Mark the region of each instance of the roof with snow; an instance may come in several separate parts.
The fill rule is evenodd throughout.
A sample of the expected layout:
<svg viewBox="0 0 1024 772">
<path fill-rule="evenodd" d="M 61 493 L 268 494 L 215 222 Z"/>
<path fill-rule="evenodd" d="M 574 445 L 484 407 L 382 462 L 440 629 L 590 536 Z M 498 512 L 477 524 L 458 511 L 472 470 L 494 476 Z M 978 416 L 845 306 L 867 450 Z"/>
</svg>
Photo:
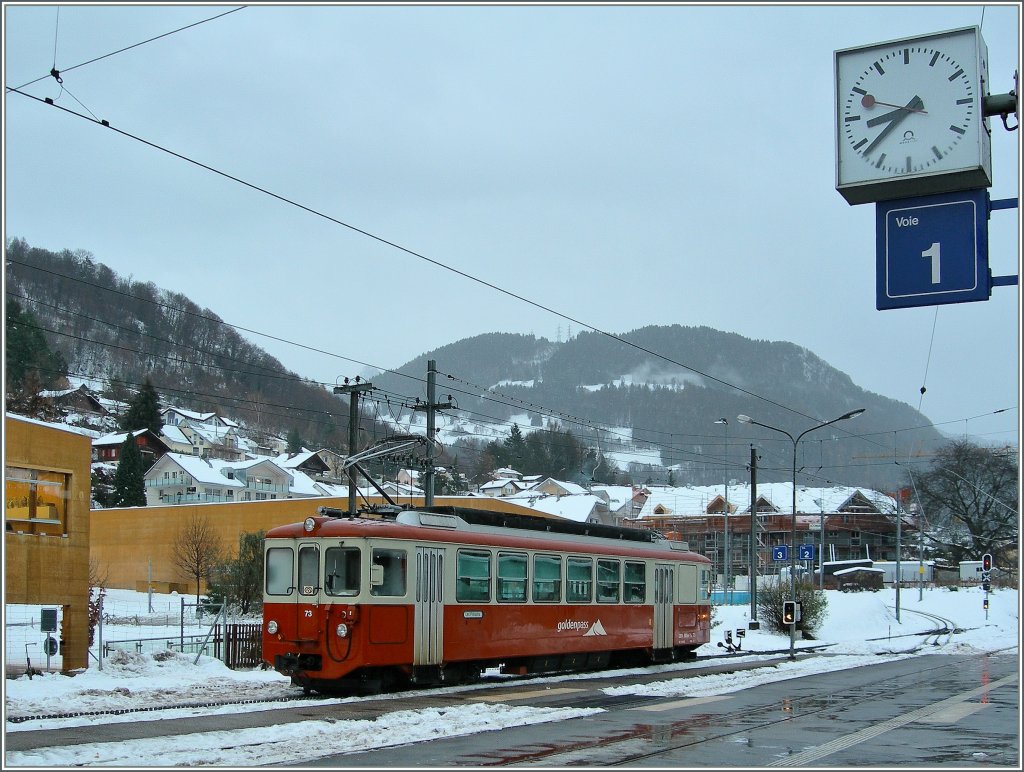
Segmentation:
<svg viewBox="0 0 1024 772">
<path fill-rule="evenodd" d="M 815 515 L 846 511 L 894 513 L 897 507 L 896 499 L 872 489 L 845 486 L 815 487 L 797 485 L 796 509 L 798 514 Z M 718 498 L 726 496 L 725 485 L 672 487 L 649 486 L 650 493 L 640 513 L 640 517 L 672 515 L 679 516 L 703 516 L 707 514 L 709 505 Z M 758 483 L 757 498 L 763 503 L 760 511 L 765 512 L 764 505 L 779 513 L 787 514 L 792 511 L 793 485 L 789 482 L 775 483 Z M 750 484 L 744 483 L 737 485 L 729 485 L 727 497 L 732 514 L 750 513 Z"/>
</svg>

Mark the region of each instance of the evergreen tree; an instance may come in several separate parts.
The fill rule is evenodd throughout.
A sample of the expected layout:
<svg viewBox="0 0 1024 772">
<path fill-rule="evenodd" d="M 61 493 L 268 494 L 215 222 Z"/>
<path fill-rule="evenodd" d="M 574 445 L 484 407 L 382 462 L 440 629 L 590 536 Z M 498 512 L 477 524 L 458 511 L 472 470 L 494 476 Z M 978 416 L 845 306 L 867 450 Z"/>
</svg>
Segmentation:
<svg viewBox="0 0 1024 772">
<path fill-rule="evenodd" d="M 5 360 L 6 386 L 8 394 L 15 394 L 27 384 L 25 379 L 33 372 L 41 389 L 51 389 L 65 380 L 67 371 L 66 362 L 60 353 L 51 349 L 34 316 L 28 311 L 23 311 L 17 301 L 8 298 L 5 322 Z"/>
<path fill-rule="evenodd" d="M 142 429 L 148 429 L 158 434 L 163 426 L 163 421 L 160 411 L 159 397 L 148 375 L 142 387 L 135 397 L 129 403 L 129 407 L 121 423 L 121 428 L 130 431 Z"/>
<path fill-rule="evenodd" d="M 298 429 L 293 427 L 293 428 L 289 430 L 287 437 L 287 451 L 290 456 L 301 452 L 304 446 L 304 440 Z"/>
<path fill-rule="evenodd" d="M 146 502 L 144 474 L 144 460 L 133 435 L 130 431 L 120 450 L 120 457 L 114 479 L 113 505 L 118 507 L 145 506 Z"/>
</svg>

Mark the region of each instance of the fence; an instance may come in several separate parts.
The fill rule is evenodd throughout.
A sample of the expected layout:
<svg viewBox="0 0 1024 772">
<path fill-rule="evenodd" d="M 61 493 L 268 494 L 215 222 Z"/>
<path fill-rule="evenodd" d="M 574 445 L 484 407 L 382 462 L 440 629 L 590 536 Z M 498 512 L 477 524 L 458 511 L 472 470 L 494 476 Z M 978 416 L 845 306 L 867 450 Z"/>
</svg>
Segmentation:
<svg viewBox="0 0 1024 772">
<path fill-rule="evenodd" d="M 103 657 L 109 657 L 114 650 L 134 651 L 138 653 L 167 649 L 189 654 L 203 653 L 221 660 L 231 669 L 257 667 L 261 665 L 261 625 L 257 623 L 240 623 L 242 624 L 215 625 L 211 634 L 181 636 L 176 639 L 166 636 L 103 641 Z"/>
</svg>

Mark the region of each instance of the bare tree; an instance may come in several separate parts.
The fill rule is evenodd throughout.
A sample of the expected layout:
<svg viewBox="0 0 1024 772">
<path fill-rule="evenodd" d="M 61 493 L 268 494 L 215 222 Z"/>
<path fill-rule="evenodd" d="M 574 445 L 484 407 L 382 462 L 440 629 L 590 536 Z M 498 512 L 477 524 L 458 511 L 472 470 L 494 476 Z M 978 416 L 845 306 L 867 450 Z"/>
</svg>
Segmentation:
<svg viewBox="0 0 1024 772">
<path fill-rule="evenodd" d="M 199 602 L 201 582 L 209 577 L 214 568 L 221 562 L 224 550 L 220 537 L 214 529 L 205 515 L 193 514 L 189 520 L 180 527 L 173 545 L 172 562 L 183 574 L 196 582 L 197 590 L 196 601 Z"/>
<path fill-rule="evenodd" d="M 967 559 L 980 559 L 983 553 L 994 554 L 997 565 L 1007 566 L 1014 562 L 1019 530 L 1019 514 L 1015 507 L 1018 501 L 1018 466 L 1012 449 L 993 449 L 979 446 L 967 441 L 954 441 L 939 450 L 932 468 L 916 480 L 920 501 L 933 527 L 928 535 L 938 550 L 955 562 Z"/>
</svg>

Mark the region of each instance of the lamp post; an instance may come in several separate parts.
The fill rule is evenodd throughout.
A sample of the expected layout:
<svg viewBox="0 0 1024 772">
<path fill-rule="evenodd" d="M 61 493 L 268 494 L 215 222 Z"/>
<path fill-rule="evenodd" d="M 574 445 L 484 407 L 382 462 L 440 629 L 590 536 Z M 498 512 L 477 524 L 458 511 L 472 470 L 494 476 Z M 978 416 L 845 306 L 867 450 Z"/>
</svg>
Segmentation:
<svg viewBox="0 0 1024 772">
<path fill-rule="evenodd" d="M 726 605 L 731 605 L 731 564 L 730 547 L 729 516 L 730 512 L 728 498 L 728 464 L 726 464 L 725 475 L 724 500 L 724 563 L 723 569 L 724 585 L 724 595 L 723 599 Z M 725 425 L 725 453 L 728 454 L 728 420 L 723 417 L 713 423 Z"/>
<path fill-rule="evenodd" d="M 866 409 L 857 409 L 829 421 L 821 423 L 806 430 L 795 437 L 785 430 L 759 422 L 746 415 L 738 415 L 737 420 L 741 423 L 753 424 L 786 435 L 793 444 L 792 469 L 792 501 L 791 524 L 790 566 L 790 599 L 795 605 L 796 601 L 796 552 L 797 548 L 796 539 L 796 487 L 797 449 L 800 439 L 810 432 L 838 422 L 856 417 L 864 413 Z M 789 656 L 791 660 L 795 659 L 795 634 L 796 620 L 795 615 L 790 623 L 790 651 Z"/>
</svg>

